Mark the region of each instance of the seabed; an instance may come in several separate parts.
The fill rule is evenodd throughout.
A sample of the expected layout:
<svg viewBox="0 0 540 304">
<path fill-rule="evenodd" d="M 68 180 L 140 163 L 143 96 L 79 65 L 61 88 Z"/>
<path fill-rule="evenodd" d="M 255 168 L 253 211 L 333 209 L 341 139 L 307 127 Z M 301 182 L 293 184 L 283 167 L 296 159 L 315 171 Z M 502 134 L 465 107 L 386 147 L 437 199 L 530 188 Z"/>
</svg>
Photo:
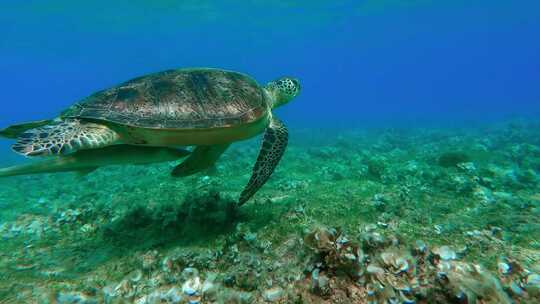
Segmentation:
<svg viewBox="0 0 540 304">
<path fill-rule="evenodd" d="M 460 128 L 332 129 L 292 129 L 289 148 L 273 176 L 251 201 L 238 209 L 234 202 L 249 177 L 258 149 L 259 139 L 232 145 L 213 170 L 183 179 L 169 177 L 175 162 L 144 166 L 107 167 L 83 177 L 68 173 L 5 178 L 0 184 L 0 303 L 455 303 L 540 303 L 540 122 L 520 121 Z"/>
</svg>

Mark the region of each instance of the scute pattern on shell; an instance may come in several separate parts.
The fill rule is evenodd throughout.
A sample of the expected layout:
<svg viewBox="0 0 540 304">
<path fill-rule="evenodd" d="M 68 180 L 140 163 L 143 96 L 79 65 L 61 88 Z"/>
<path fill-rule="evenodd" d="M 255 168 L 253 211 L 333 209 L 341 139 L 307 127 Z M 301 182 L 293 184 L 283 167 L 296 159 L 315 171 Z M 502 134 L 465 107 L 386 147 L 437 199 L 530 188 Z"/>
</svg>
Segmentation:
<svg viewBox="0 0 540 304">
<path fill-rule="evenodd" d="M 82 118 L 106 121 L 123 125 L 147 128 L 190 129 L 205 128 L 216 128 L 252 122 L 264 115 L 269 107 L 261 87 L 250 77 L 240 73 L 215 69 L 179 69 L 160 72 L 133 79 L 122 84 L 96 93 L 84 99 L 71 107 L 63 113 L 62 117 Z"/>
</svg>

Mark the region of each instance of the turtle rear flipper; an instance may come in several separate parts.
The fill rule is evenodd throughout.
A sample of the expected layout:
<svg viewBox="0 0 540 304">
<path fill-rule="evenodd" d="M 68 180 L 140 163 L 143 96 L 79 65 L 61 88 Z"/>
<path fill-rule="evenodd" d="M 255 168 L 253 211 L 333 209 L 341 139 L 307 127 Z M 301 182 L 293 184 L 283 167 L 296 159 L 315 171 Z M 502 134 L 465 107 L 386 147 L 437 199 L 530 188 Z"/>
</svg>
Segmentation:
<svg viewBox="0 0 540 304">
<path fill-rule="evenodd" d="M 270 125 L 266 129 L 263 140 L 256 163 L 253 168 L 252 176 L 242 192 L 239 199 L 239 205 L 243 204 L 247 201 L 264 185 L 271 175 L 282 157 L 286 148 L 288 141 L 288 131 L 284 124 L 276 118 L 272 118 Z"/>
<path fill-rule="evenodd" d="M 10 126 L 4 129 L 0 130 L 0 137 L 15 139 L 28 130 L 44 126 L 52 123 L 54 121 L 50 120 L 38 120 L 40 121 L 36 121 L 25 123 Z"/>
<path fill-rule="evenodd" d="M 99 148 L 113 144 L 118 141 L 118 134 L 106 126 L 94 123 L 86 122 L 82 122 L 76 119 L 68 119 L 40 127 L 28 130 L 19 136 L 16 143 L 12 145 L 12 149 L 16 152 L 25 156 L 33 157 L 34 156 L 65 155 L 79 150 Z"/>
<path fill-rule="evenodd" d="M 203 146 L 199 146 L 195 148 L 195 149 L 187 159 L 173 169 L 171 173 L 172 177 L 184 177 L 189 176 L 204 170 L 209 169 L 213 166 L 224 151 L 228 148 L 229 144 L 221 144 L 223 145 Z"/>
</svg>

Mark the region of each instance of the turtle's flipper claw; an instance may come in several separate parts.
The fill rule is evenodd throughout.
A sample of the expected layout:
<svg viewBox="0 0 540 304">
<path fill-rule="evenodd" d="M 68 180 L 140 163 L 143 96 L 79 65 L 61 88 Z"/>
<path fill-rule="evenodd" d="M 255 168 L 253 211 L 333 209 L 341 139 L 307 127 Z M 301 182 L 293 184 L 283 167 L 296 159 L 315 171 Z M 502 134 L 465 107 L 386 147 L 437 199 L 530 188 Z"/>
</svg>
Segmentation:
<svg viewBox="0 0 540 304">
<path fill-rule="evenodd" d="M 288 132 L 284 124 L 276 118 L 272 118 L 272 121 L 266 130 L 256 163 L 253 168 L 252 176 L 240 196 L 238 204 L 241 205 L 247 201 L 264 185 L 271 175 L 283 155 L 287 145 L 288 139 Z"/>
</svg>

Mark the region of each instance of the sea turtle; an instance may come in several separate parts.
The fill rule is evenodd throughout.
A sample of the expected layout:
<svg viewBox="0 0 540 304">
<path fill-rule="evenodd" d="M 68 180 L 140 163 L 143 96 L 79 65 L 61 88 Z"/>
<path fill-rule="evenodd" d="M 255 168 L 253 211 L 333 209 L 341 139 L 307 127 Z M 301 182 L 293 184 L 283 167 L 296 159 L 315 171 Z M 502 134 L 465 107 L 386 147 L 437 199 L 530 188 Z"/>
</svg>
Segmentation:
<svg viewBox="0 0 540 304">
<path fill-rule="evenodd" d="M 38 121 L 12 126 L 0 131 L 0 136 L 18 139 L 12 147 L 14 151 L 26 156 L 68 155 L 82 149 L 96 149 L 119 144 L 152 146 L 159 147 L 196 146 L 189 157 L 171 171 L 173 176 L 187 176 L 211 167 L 232 142 L 247 139 L 264 132 L 263 141 L 250 179 L 239 198 L 240 205 L 249 200 L 268 179 L 284 153 L 288 139 L 288 132 L 283 123 L 272 114 L 272 109 L 287 103 L 299 94 L 300 85 L 297 79 L 285 76 L 270 82 L 264 87 L 247 75 L 232 71 L 208 68 L 192 68 L 162 71 L 133 79 L 121 84 L 95 93 L 83 99 L 67 109 L 57 119 Z"/>
</svg>

